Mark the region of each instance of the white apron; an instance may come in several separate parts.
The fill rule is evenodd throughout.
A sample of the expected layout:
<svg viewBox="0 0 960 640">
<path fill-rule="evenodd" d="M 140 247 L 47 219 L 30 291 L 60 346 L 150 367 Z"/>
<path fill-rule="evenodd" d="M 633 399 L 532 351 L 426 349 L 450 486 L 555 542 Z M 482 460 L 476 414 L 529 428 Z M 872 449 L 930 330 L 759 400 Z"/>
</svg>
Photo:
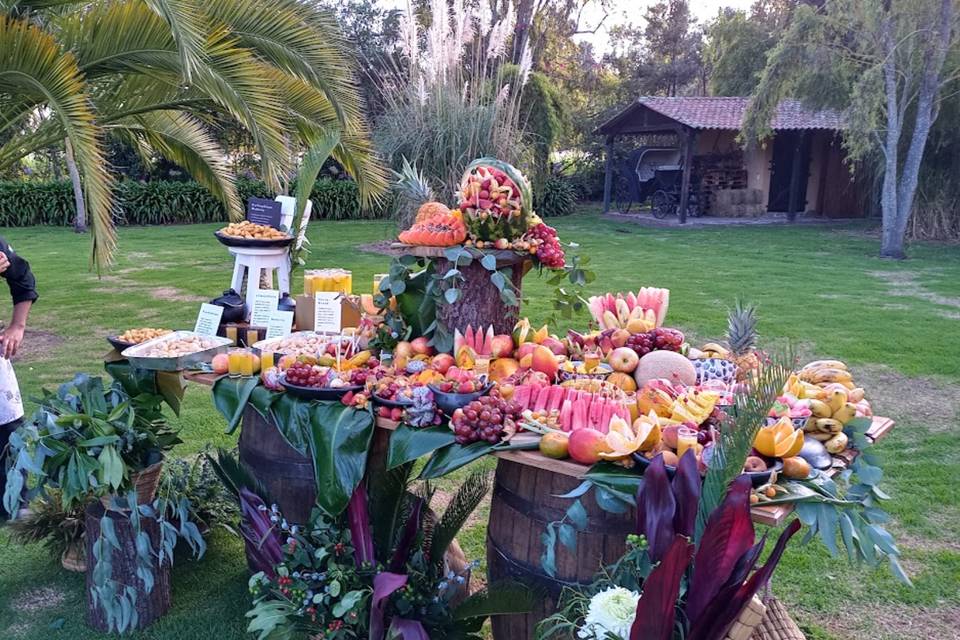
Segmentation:
<svg viewBox="0 0 960 640">
<path fill-rule="evenodd" d="M 24 412 L 21 395 L 17 379 L 12 365 L 9 359 L 0 357 L 0 426 L 23 417 Z"/>
</svg>

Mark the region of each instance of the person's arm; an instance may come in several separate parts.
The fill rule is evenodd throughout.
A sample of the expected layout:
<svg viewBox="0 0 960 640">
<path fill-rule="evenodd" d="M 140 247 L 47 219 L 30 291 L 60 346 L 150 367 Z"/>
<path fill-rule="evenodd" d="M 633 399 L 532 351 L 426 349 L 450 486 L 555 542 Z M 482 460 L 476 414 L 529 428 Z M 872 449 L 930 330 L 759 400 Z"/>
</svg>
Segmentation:
<svg viewBox="0 0 960 640">
<path fill-rule="evenodd" d="M 0 270 L 0 274 L 7 280 L 14 306 L 13 315 L 10 325 L 0 335 L 0 356 L 10 358 L 16 355 L 22 342 L 29 312 L 33 302 L 38 298 L 35 279 L 28 262 L 13 251 L 6 242 L 0 241 L 2 245 L 2 252 L 8 263 L 5 269 Z"/>
</svg>

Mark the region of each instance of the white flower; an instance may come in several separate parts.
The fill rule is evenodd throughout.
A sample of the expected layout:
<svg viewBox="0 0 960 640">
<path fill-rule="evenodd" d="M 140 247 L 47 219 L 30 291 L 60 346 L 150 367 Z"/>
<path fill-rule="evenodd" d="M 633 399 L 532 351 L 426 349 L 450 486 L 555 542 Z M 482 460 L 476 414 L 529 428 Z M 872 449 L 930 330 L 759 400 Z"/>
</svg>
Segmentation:
<svg viewBox="0 0 960 640">
<path fill-rule="evenodd" d="M 624 640 L 629 637 L 636 614 L 636 609 L 640 594 L 621 587 L 613 587 L 600 592 L 591 598 L 583 625 L 578 632 L 578 638 L 585 639 L 604 640 L 609 633 Z"/>
</svg>

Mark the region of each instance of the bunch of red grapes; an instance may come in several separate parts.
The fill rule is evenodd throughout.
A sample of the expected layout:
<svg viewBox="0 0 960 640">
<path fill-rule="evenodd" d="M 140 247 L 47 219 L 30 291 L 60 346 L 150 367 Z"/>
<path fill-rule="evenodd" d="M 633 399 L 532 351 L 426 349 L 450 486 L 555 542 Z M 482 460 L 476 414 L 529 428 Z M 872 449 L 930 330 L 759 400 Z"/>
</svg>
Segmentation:
<svg viewBox="0 0 960 640">
<path fill-rule="evenodd" d="M 526 235 L 529 240 L 539 240 L 541 241 L 537 249 L 537 257 L 543 265 L 549 268 L 562 268 L 565 264 L 565 256 L 564 251 L 558 239 L 557 233 L 555 229 L 543 223 L 539 223 L 527 231 Z"/>
<path fill-rule="evenodd" d="M 520 407 L 515 403 L 508 402 L 498 395 L 488 395 L 475 400 L 455 411 L 451 419 L 451 426 L 458 444 L 466 445 L 479 441 L 483 441 L 493 444 L 502 440 L 504 427 L 508 421 L 512 421 L 520 414 Z"/>
<path fill-rule="evenodd" d="M 348 384 L 352 386 L 363 386 L 366 384 L 368 377 L 374 376 L 373 369 L 362 367 L 361 368 L 357 368 L 350 371 L 348 380 Z"/>
<path fill-rule="evenodd" d="M 313 365 L 303 362 L 295 362 L 288 367 L 285 372 L 286 381 L 292 385 L 304 387 L 313 387 L 317 388 L 326 386 L 328 378 L 329 369 L 317 365 Z"/>
<path fill-rule="evenodd" d="M 680 352 L 685 339 L 683 333 L 676 329 L 660 327 L 645 333 L 634 334 L 629 337 L 625 345 L 633 350 L 641 357 L 652 351 L 659 350 L 666 350 Z"/>
</svg>

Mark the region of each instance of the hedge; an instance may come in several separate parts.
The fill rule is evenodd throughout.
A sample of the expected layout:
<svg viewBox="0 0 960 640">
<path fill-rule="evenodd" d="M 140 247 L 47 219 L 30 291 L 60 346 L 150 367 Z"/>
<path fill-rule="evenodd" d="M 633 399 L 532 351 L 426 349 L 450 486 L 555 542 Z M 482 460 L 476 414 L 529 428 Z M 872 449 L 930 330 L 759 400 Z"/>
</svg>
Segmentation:
<svg viewBox="0 0 960 640">
<path fill-rule="evenodd" d="M 227 220 L 222 204 L 198 183 L 160 180 L 141 182 L 125 180 L 118 183 L 115 190 L 115 200 L 118 224 L 137 225 L 219 222 Z M 70 182 L 0 181 L 0 226 L 25 226 L 38 225 L 67 226 L 72 224 L 75 216 L 74 198 Z M 313 219 L 357 219 L 383 217 L 382 210 L 361 210 L 357 187 L 353 181 L 323 179 L 316 182 L 311 194 Z M 265 184 L 260 181 L 241 179 L 237 184 L 241 201 L 246 202 L 249 197 L 273 197 Z"/>
</svg>

